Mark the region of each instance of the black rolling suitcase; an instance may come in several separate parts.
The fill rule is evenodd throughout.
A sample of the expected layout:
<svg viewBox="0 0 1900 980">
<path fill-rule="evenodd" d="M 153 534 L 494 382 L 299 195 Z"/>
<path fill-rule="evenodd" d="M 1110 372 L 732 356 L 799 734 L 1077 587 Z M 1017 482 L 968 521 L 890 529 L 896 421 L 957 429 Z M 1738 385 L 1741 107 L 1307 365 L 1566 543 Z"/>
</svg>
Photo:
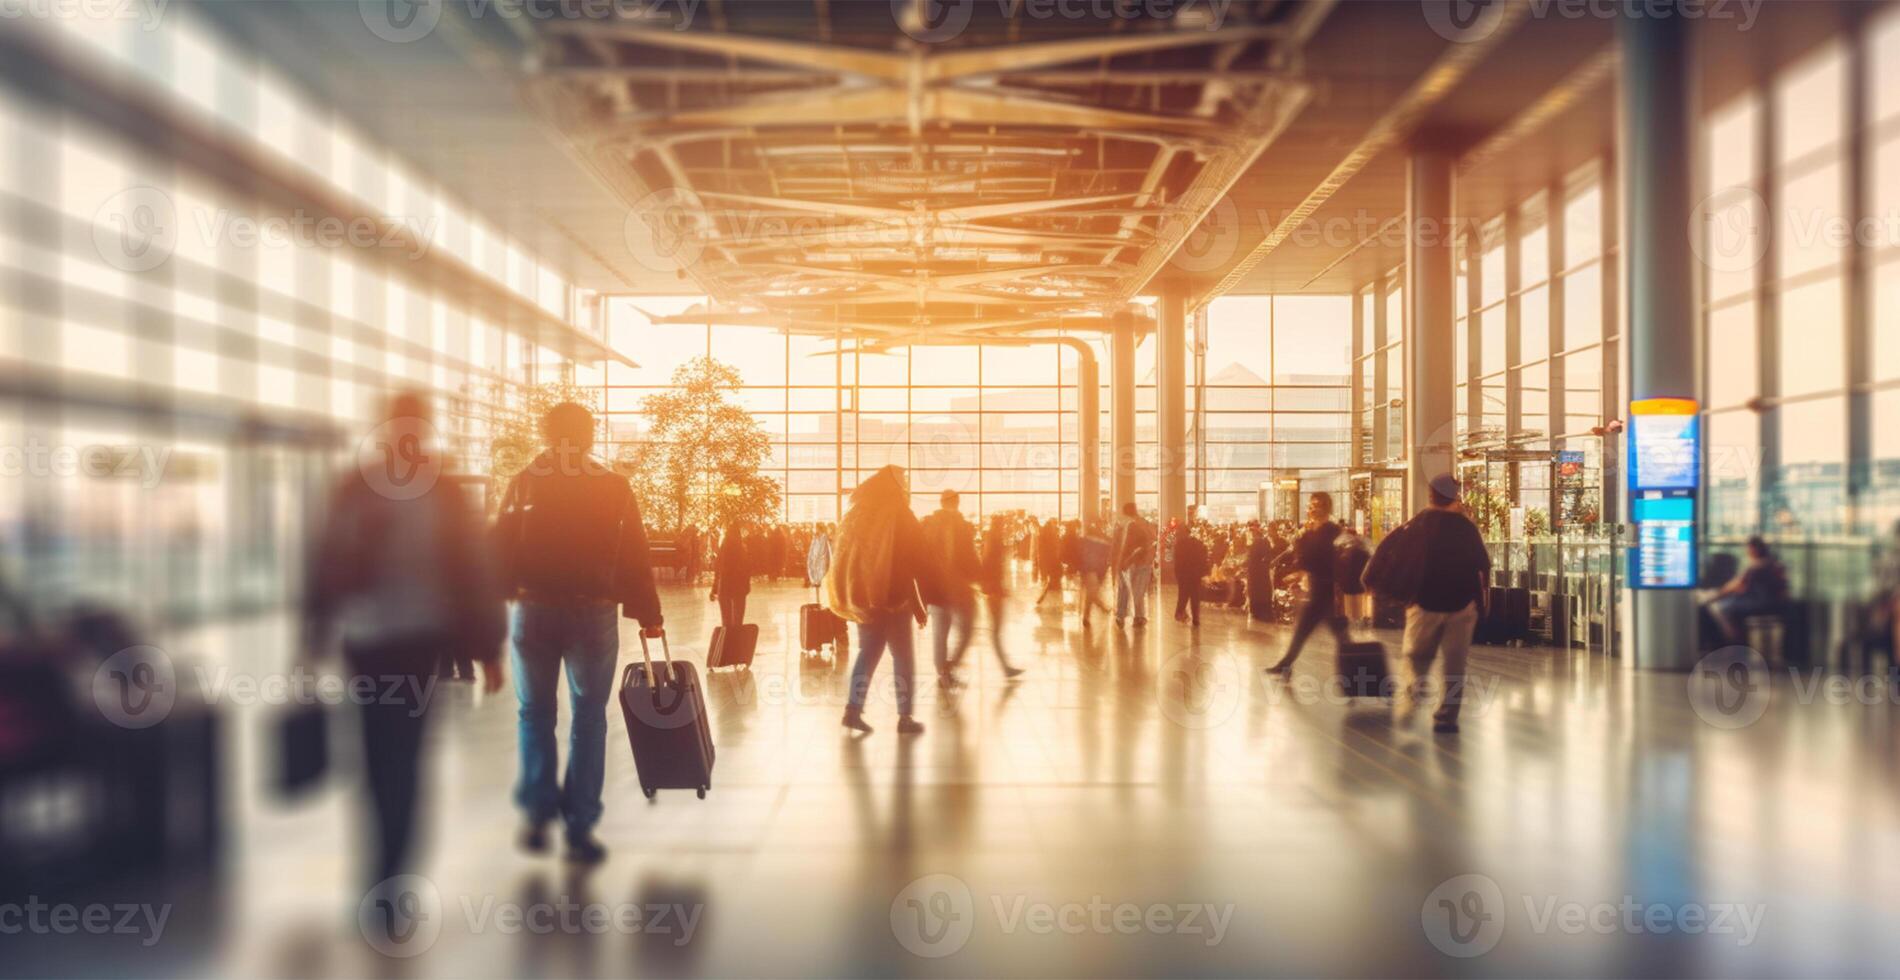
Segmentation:
<svg viewBox="0 0 1900 980">
<path fill-rule="evenodd" d="M 1347 697 L 1391 697 L 1390 675 L 1385 648 L 1379 642 L 1350 642 L 1338 648 L 1336 660 L 1336 679 L 1341 693 Z"/>
<path fill-rule="evenodd" d="M 1474 632 L 1474 642 L 1486 645 L 1498 645 L 1528 642 L 1530 635 L 1530 597 L 1527 588 L 1492 587 L 1489 592 L 1489 605 Z"/>
<path fill-rule="evenodd" d="M 628 664 L 622 675 L 619 697 L 642 791 L 651 800 L 659 789 L 694 789 L 702 799 L 709 788 L 714 756 L 704 696 L 696 670 L 691 663 L 672 661 L 664 632 L 660 637 L 664 659 L 660 665 L 652 662 L 646 636 L 641 633 L 642 663 Z"/>
<path fill-rule="evenodd" d="M 842 619 L 819 603 L 811 603 L 800 607 L 800 642 L 802 651 L 815 654 L 828 644 L 842 644 L 845 633 Z"/>
<path fill-rule="evenodd" d="M 731 667 L 749 667 L 755 657 L 760 627 L 756 624 L 741 624 L 735 631 L 728 631 L 723 626 L 715 628 L 708 651 L 707 666 L 709 670 Z"/>
</svg>

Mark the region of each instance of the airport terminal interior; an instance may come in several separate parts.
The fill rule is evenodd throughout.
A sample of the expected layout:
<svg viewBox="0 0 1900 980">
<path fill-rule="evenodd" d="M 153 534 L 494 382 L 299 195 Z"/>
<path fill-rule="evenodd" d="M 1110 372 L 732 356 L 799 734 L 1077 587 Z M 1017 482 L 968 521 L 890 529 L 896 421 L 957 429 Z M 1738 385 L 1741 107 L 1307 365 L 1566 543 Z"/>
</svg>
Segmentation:
<svg viewBox="0 0 1900 980">
<path fill-rule="evenodd" d="M 1875 977 L 1900 961 L 1900 353 L 1900 3 L 1820 0 L 0 0 L 0 917 L 0 977 Z"/>
</svg>

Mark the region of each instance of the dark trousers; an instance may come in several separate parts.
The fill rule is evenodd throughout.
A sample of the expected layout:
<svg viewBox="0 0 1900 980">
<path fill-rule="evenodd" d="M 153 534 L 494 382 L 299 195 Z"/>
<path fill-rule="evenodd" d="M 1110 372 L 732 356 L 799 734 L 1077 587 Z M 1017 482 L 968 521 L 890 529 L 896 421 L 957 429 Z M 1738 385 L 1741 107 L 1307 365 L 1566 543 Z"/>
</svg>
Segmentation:
<svg viewBox="0 0 1900 980">
<path fill-rule="evenodd" d="M 1336 613 L 1334 591 L 1330 588 L 1314 590 L 1299 614 L 1288 650 L 1281 663 L 1290 664 L 1296 660 L 1308 638 L 1322 622 L 1327 625 L 1334 637 L 1336 644 L 1342 646 L 1349 642 L 1344 619 Z"/>
<path fill-rule="evenodd" d="M 748 595 L 744 594 L 730 595 L 722 592 L 719 598 L 721 625 L 728 630 L 735 630 L 745 622 L 745 613 Z"/>
<path fill-rule="evenodd" d="M 423 775 L 422 752 L 427 710 L 447 644 L 439 638 L 351 646 L 346 652 L 355 691 L 364 693 L 359 704 L 370 817 L 377 837 L 372 872 L 378 882 L 413 870 L 412 857 L 419 804 L 419 786 Z"/>
<path fill-rule="evenodd" d="M 1177 581 L 1177 602 L 1175 612 L 1176 619 L 1180 618 L 1191 609 L 1191 620 L 1195 623 L 1199 623 L 1202 598 L 1201 578 L 1197 575 Z"/>
</svg>

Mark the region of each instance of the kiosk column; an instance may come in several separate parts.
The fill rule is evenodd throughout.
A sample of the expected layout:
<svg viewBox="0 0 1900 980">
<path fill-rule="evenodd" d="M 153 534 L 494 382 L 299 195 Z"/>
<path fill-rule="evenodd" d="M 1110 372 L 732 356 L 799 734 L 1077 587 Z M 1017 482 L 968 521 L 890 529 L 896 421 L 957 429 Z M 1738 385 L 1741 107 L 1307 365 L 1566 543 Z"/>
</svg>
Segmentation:
<svg viewBox="0 0 1900 980">
<path fill-rule="evenodd" d="M 1627 287 L 1629 519 L 1635 531 L 1629 558 L 1628 649 L 1635 667 L 1662 670 L 1691 670 L 1698 659 L 1696 606 L 1692 590 L 1697 576 L 1698 502 L 1703 466 L 1697 396 L 1696 305 L 1692 210 L 1694 199 L 1693 162 L 1697 157 L 1693 51 L 1687 18 L 1678 16 L 1624 17 L 1619 24 L 1622 63 L 1619 140 L 1623 197 L 1623 274 Z"/>
</svg>

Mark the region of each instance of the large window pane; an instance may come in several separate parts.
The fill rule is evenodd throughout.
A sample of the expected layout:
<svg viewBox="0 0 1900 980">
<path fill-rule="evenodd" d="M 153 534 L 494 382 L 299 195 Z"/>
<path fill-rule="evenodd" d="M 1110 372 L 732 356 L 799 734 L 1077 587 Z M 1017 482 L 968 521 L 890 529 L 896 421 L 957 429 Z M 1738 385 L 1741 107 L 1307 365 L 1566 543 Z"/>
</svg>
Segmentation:
<svg viewBox="0 0 1900 980">
<path fill-rule="evenodd" d="M 1785 291 L 1781 294 L 1780 321 L 1783 340 L 1780 353 L 1781 395 L 1792 396 L 1835 390 L 1845 385 L 1844 325 L 1842 303 L 1842 283 L 1836 278 L 1821 282 Z"/>
<path fill-rule="evenodd" d="M 1754 304 L 1739 303 L 1711 312 L 1707 350 L 1709 379 L 1709 403 L 1713 408 L 1740 406 L 1759 394 L 1757 325 Z"/>
<path fill-rule="evenodd" d="M 1520 301 L 1520 352 L 1519 363 L 1527 363 L 1542 360 L 1549 355 L 1549 308 L 1550 298 L 1548 287 L 1540 285 L 1525 292 Z"/>
<path fill-rule="evenodd" d="M 1564 291 L 1564 309 L 1563 338 L 1565 350 L 1573 350 L 1602 341 L 1604 334 L 1602 299 L 1602 265 L 1598 264 L 1575 272 L 1567 278 Z"/>
</svg>

